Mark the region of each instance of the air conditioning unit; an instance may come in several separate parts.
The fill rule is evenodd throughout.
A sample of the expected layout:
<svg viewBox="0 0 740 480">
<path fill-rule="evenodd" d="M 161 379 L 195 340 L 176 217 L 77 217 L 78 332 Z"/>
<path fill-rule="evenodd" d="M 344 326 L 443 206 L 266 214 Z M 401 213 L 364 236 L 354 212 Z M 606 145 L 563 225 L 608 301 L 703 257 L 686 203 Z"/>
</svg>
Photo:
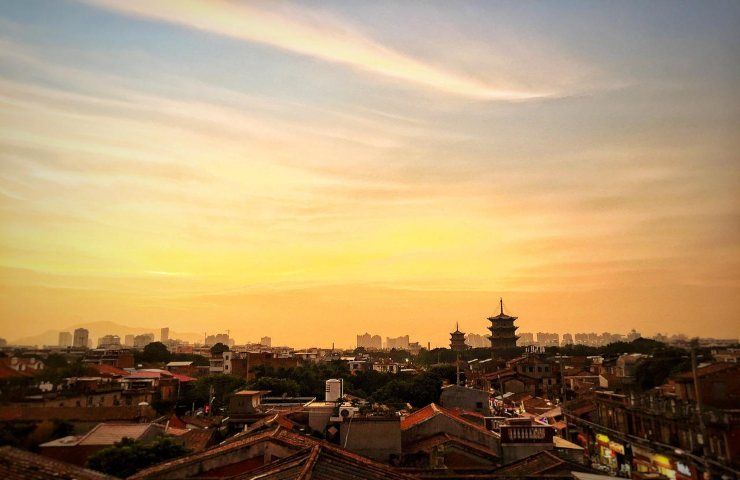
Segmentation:
<svg viewBox="0 0 740 480">
<path fill-rule="evenodd" d="M 353 406 L 350 404 L 344 404 L 339 407 L 339 416 L 342 420 L 350 418 L 354 416 L 359 410 L 358 408 Z"/>
</svg>

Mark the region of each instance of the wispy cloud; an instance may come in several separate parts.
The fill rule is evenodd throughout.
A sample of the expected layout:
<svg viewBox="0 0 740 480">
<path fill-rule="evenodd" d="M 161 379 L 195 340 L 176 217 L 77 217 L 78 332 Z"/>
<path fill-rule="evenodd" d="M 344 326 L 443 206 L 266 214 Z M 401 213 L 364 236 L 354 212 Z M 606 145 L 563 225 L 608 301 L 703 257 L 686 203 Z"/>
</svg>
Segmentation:
<svg viewBox="0 0 740 480">
<path fill-rule="evenodd" d="M 541 98 L 553 95 L 553 92 L 537 91 L 511 84 L 503 80 L 499 86 L 433 65 L 400 52 L 362 34 L 348 25 L 324 15 L 320 18 L 309 11 L 301 11 L 295 6 L 287 12 L 258 8 L 254 5 L 240 4 L 224 1 L 182 0 L 80 0 L 86 3 L 136 17 L 166 22 L 238 39 L 272 46 L 280 49 L 347 66 L 353 69 L 404 81 L 416 85 L 447 93 L 476 99 L 514 101 Z"/>
</svg>

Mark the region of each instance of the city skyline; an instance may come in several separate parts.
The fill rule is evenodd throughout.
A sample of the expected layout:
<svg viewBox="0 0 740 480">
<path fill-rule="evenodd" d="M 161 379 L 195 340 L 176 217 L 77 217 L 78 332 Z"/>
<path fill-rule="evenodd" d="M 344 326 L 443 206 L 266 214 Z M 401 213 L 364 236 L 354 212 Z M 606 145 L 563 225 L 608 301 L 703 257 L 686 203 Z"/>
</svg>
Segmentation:
<svg viewBox="0 0 740 480">
<path fill-rule="evenodd" d="M 395 2 L 253 3 L 138 1 L 86 0 L 6 2 L 0 5 L 0 213 L 0 337 L 11 340 L 86 322 L 109 321 L 137 328 L 165 324 L 177 332 L 231 332 L 232 337 L 255 340 L 265 334 L 285 345 L 351 345 L 357 332 L 372 324 L 389 337 L 409 334 L 414 341 L 444 345 L 456 321 L 464 331 L 481 332 L 503 296 L 523 332 L 622 331 L 635 328 L 647 336 L 671 330 L 691 336 L 740 337 L 740 198 L 738 65 L 736 47 L 740 4 L 724 3 L 676 5 L 671 2 L 595 5 L 572 2 L 495 2 L 400 4 Z"/>
</svg>

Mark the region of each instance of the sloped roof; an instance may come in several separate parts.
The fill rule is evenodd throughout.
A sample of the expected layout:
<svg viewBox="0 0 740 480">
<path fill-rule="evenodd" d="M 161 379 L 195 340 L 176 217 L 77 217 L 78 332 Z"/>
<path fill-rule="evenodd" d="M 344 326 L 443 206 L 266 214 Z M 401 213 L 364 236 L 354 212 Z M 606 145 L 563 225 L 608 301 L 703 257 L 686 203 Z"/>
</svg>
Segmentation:
<svg viewBox="0 0 740 480">
<path fill-rule="evenodd" d="M 26 378 L 30 378 L 34 376 L 31 372 L 25 371 L 17 371 L 13 369 L 2 363 L 0 363 L 0 379 Z"/>
<path fill-rule="evenodd" d="M 740 365 L 738 364 L 726 362 L 718 362 L 700 367 L 698 367 L 696 371 L 697 377 L 701 378 L 707 376 L 722 372 L 733 370 L 733 369 L 740 370 Z M 693 373 L 690 371 L 679 374 L 676 378 L 678 380 L 689 381 L 693 381 Z"/>
<path fill-rule="evenodd" d="M 379 480 L 389 479 L 394 480 L 408 480 L 416 478 L 399 472 L 384 464 L 376 462 L 334 446 L 326 442 L 320 442 L 309 449 L 305 449 L 293 455 L 234 478 L 234 480 L 244 480 L 256 478 L 263 479 L 329 480 L 344 479 Z"/>
<path fill-rule="evenodd" d="M 111 445 L 122 440 L 124 438 L 131 438 L 136 440 L 142 437 L 152 429 L 163 429 L 160 425 L 145 423 L 126 424 L 108 423 L 100 423 L 79 440 L 79 445 Z"/>
<path fill-rule="evenodd" d="M 114 480 L 114 477 L 73 465 L 9 446 L 0 447 L 0 478 L 7 480 Z"/>
<path fill-rule="evenodd" d="M 173 373 L 172 376 L 176 379 L 181 383 L 185 383 L 197 381 L 197 379 L 193 377 L 192 377 L 182 374 Z"/>
<path fill-rule="evenodd" d="M 567 465 L 566 461 L 547 451 L 541 451 L 534 454 L 506 465 L 492 472 L 495 476 L 520 477 L 541 475 L 558 470 L 558 469 Z"/>
<path fill-rule="evenodd" d="M 128 376 L 131 372 L 110 365 L 104 364 L 89 364 L 88 366 L 93 369 L 97 371 L 100 375 L 104 376 L 115 377 L 123 377 Z"/>
<path fill-rule="evenodd" d="M 315 445 L 317 440 L 295 434 L 278 427 L 274 429 L 241 438 L 237 440 L 223 443 L 219 445 L 153 466 L 143 470 L 133 475 L 128 479 L 153 479 L 158 478 L 162 475 L 179 469 L 186 466 L 222 456 L 256 444 L 262 442 L 276 442 L 282 445 L 294 447 L 297 451 Z"/>
<path fill-rule="evenodd" d="M 480 455 L 490 457 L 498 457 L 497 453 L 481 445 L 447 433 L 441 432 L 408 444 L 404 449 L 404 453 L 413 453 L 419 451 L 429 452 L 435 447 L 441 445 L 456 444 L 467 450 L 472 450 Z"/>
<path fill-rule="evenodd" d="M 192 429 L 178 437 L 182 440 L 185 447 L 192 452 L 198 452 L 202 451 L 211 444 L 216 430 L 214 429 Z"/>
<path fill-rule="evenodd" d="M 494 434 L 482 425 L 479 425 L 468 420 L 463 417 L 457 412 L 445 408 L 433 403 L 432 403 L 402 418 L 400 424 L 402 432 L 438 415 L 443 415 L 457 422 L 459 422 L 490 435 Z"/>
</svg>

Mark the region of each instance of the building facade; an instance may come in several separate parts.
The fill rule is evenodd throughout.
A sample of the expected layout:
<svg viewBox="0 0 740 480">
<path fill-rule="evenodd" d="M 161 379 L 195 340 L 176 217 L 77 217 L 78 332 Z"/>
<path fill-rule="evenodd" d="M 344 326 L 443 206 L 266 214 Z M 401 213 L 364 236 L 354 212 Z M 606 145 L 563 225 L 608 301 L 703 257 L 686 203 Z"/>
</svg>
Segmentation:
<svg viewBox="0 0 740 480">
<path fill-rule="evenodd" d="M 88 348 L 89 333 L 87 329 L 79 328 L 74 331 L 73 344 L 74 348 Z"/>
</svg>

